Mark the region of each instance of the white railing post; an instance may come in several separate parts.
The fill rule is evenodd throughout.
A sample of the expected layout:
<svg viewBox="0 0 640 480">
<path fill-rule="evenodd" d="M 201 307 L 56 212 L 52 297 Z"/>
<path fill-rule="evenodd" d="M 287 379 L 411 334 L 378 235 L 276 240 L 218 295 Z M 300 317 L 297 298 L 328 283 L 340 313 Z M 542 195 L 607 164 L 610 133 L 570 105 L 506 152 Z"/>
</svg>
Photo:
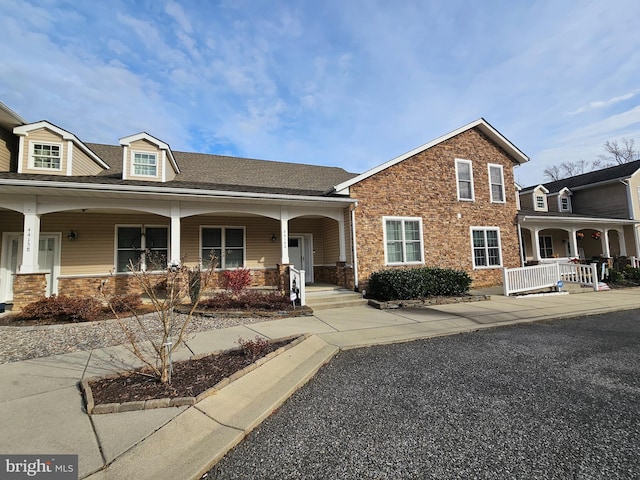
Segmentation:
<svg viewBox="0 0 640 480">
<path fill-rule="evenodd" d="M 508 269 L 505 267 L 503 267 L 503 286 L 504 296 L 509 296 L 509 278 Z"/>
<path fill-rule="evenodd" d="M 598 276 L 597 263 L 592 263 L 591 266 L 591 274 L 593 283 L 594 291 L 598 291 L 598 285 L 599 281 Z"/>
</svg>

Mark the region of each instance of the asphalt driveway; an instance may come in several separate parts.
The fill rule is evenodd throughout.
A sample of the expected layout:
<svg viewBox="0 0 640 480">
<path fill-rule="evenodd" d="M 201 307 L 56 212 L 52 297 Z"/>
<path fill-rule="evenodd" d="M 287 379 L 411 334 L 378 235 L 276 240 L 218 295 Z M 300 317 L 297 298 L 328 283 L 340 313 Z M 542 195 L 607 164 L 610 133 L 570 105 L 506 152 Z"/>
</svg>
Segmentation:
<svg viewBox="0 0 640 480">
<path fill-rule="evenodd" d="M 640 478 L 640 311 L 629 311 L 589 317 L 510 327 L 395 345 L 374 347 L 342 352 L 246 439 L 211 470 L 208 478 L 236 479 L 470 479 L 589 479 Z"/>
</svg>

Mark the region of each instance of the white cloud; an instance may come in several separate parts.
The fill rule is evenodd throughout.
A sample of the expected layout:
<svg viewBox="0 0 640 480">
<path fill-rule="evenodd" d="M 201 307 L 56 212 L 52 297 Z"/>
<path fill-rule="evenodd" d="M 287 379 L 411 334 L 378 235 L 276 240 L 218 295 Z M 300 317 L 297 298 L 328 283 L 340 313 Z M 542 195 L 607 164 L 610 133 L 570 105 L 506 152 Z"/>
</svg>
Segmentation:
<svg viewBox="0 0 640 480">
<path fill-rule="evenodd" d="M 193 28 L 191 22 L 188 17 L 185 13 L 181 5 L 175 2 L 171 1 L 166 4 L 165 12 L 174 19 L 185 33 L 193 33 Z"/>
<path fill-rule="evenodd" d="M 591 110 L 603 108 L 610 106 L 623 101 L 628 100 L 632 98 L 637 95 L 640 90 L 634 90 L 632 92 L 606 100 L 593 101 L 571 112 L 568 114 L 573 115 L 583 113 Z"/>
</svg>

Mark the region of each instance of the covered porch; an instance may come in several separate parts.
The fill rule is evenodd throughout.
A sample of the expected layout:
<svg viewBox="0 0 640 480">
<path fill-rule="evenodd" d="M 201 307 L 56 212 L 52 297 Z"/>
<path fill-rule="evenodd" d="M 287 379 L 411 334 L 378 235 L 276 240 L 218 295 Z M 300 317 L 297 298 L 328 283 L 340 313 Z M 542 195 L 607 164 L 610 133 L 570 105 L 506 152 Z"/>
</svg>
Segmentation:
<svg viewBox="0 0 640 480">
<path fill-rule="evenodd" d="M 0 196 L 0 302 L 19 308 L 43 296 L 58 294 L 82 296 L 96 294 L 98 286 L 106 284 L 115 293 L 123 293 L 131 288 L 128 266 L 130 260 L 140 268 L 152 271 L 180 263 L 208 268 L 207 260 L 212 253 L 217 259 L 216 270 L 247 268 L 252 272 L 253 286 L 269 286 L 286 291 L 290 289 L 289 266 L 305 271 L 306 283 L 323 282 L 353 289 L 353 275 L 349 221 L 350 199 L 258 194 L 234 195 L 206 195 L 195 193 L 155 191 L 153 196 L 137 191 L 113 191 L 103 188 L 87 192 L 87 185 L 76 189 L 64 185 L 57 187 L 4 187 Z"/>
<path fill-rule="evenodd" d="M 541 263 L 571 261 L 583 263 L 591 263 L 603 260 L 624 259 L 631 257 L 637 257 L 640 250 L 638 243 L 638 228 L 640 224 L 633 220 L 588 217 L 580 216 L 525 215 L 519 214 L 518 221 L 521 243 L 522 265 L 535 265 Z"/>
</svg>

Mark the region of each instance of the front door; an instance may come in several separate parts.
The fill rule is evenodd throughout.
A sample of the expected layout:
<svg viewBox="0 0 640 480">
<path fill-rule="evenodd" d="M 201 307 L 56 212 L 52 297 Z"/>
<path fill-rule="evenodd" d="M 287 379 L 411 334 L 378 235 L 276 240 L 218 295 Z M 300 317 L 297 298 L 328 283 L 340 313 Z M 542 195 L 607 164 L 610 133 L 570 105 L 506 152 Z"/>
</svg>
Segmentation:
<svg viewBox="0 0 640 480">
<path fill-rule="evenodd" d="M 297 235 L 289 236 L 289 246 L 288 250 L 290 263 L 298 270 L 304 270 L 306 275 L 306 283 L 310 284 L 314 282 L 313 261 L 313 238 L 311 234 Z"/>
<path fill-rule="evenodd" d="M 0 282 L 0 287 L 1 301 L 10 302 L 13 300 L 13 287 L 15 276 L 18 271 L 23 247 L 23 234 L 5 234 L 3 242 Z M 60 235 L 52 234 L 41 234 L 39 242 L 38 261 L 40 272 L 47 272 L 46 278 L 47 282 L 47 286 L 46 295 L 49 296 L 57 292 L 57 278 L 59 274 L 60 244 Z"/>
</svg>

